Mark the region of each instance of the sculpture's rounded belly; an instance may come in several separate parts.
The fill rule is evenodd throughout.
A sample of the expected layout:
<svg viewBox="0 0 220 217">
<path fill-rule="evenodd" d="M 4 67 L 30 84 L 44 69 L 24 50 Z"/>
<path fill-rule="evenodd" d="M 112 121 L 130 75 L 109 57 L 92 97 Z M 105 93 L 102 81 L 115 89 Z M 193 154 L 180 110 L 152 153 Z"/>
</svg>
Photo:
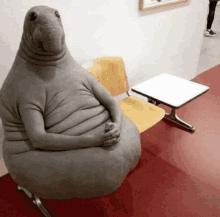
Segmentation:
<svg viewBox="0 0 220 217">
<path fill-rule="evenodd" d="M 96 147 L 54 152 L 50 151 L 38 151 L 32 150 L 17 154 L 9 154 L 8 146 L 29 146 L 26 141 L 15 142 L 5 141 L 3 152 L 4 160 L 9 172 L 16 183 L 42 198 L 47 199 L 69 199 L 74 197 L 83 198 L 89 198 L 102 196 L 113 192 L 119 187 L 127 175 L 137 164 L 141 154 L 141 147 L 139 134 L 135 126 L 125 115 L 122 125 L 121 138 L 120 142 L 113 146 L 107 147 Z"/>
</svg>

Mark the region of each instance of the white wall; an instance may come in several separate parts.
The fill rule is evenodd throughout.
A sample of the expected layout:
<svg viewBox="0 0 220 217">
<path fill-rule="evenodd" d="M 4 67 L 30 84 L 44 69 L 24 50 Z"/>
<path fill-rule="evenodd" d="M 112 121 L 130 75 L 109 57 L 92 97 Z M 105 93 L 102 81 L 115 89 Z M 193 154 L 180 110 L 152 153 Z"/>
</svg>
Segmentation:
<svg viewBox="0 0 220 217">
<path fill-rule="evenodd" d="M 190 79 L 195 78 L 197 69 L 199 56 L 207 14 L 208 1 L 200 0 L 191 0 L 187 3 L 181 4 L 181 6 L 166 7 L 141 13 L 138 8 L 139 6 L 139 0 L 87 0 L 79 1 L 67 0 L 63 1 L 57 0 L 37 0 L 33 1 L 25 0 L 1 0 L 0 17 L 0 52 L 1 56 L 0 61 L 0 86 L 1 86 L 12 64 L 19 45 L 23 27 L 24 16 L 29 8 L 35 5 L 47 5 L 59 9 L 62 18 L 66 36 L 67 44 L 74 58 L 81 63 L 103 56 L 118 56 L 124 59 L 126 71 L 129 79 L 130 86 L 137 84 L 144 80 L 164 72 L 179 76 L 183 78 Z"/>
<path fill-rule="evenodd" d="M 167 7 L 152 11 L 148 11 L 144 13 L 140 13 L 138 7 L 138 0 L 91 0 L 77 1 L 67 0 L 63 1 L 55 0 L 37 0 L 33 1 L 23 0 L 4 0 L 3 7 L 0 8 L 0 33 L 1 37 L 0 48 L 1 54 L 0 65 L 1 69 L 0 85 L 1 85 L 10 68 L 19 45 L 22 32 L 24 16 L 29 8 L 35 5 L 46 5 L 57 8 L 61 13 L 68 46 L 74 58 L 81 63 L 87 60 L 93 59 L 102 56 L 118 56 L 124 59 L 126 69 L 131 86 L 160 73 L 165 72 L 179 76 L 187 79 L 191 79 L 196 76 L 199 54 L 203 36 L 203 32 L 206 20 L 208 1 L 200 0 L 191 0 L 187 3 L 180 6 L 171 8 Z"/>
</svg>

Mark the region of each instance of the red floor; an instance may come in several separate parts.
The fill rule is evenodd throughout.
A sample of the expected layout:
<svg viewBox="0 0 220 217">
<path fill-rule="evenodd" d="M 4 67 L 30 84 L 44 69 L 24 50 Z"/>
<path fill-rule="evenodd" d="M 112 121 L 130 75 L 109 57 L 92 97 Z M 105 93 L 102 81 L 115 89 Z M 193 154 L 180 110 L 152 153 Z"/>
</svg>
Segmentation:
<svg viewBox="0 0 220 217">
<path fill-rule="evenodd" d="M 220 66 L 219 66 L 199 75 L 194 81 L 208 85 L 211 89 L 206 93 L 178 110 L 179 117 L 196 127 L 196 131 L 192 134 L 178 128 L 167 122 L 162 121 L 141 135 L 142 143 L 142 155 L 139 163 L 135 170 L 131 172 L 120 188 L 115 192 L 107 196 L 88 200 L 79 200 L 75 199 L 64 201 L 51 201 L 43 200 L 43 204 L 53 216 L 76 216 L 119 217 L 210 217 L 220 217 L 220 118 Z M 0 216 L 32 217 L 41 216 L 23 195 L 18 193 L 15 189 L 15 185 L 7 174 L 0 179 L 1 188 L 0 201 Z"/>
</svg>

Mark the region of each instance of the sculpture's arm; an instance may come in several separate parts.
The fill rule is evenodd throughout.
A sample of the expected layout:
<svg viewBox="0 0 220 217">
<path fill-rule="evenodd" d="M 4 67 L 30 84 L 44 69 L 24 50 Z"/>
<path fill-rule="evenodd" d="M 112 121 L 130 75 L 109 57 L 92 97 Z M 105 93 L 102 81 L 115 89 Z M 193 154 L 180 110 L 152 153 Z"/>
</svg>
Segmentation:
<svg viewBox="0 0 220 217">
<path fill-rule="evenodd" d="M 94 95 L 101 104 L 104 105 L 109 112 L 111 116 L 112 121 L 118 125 L 121 129 L 123 117 L 121 110 L 116 101 L 102 85 L 91 75 L 88 75 L 90 87 Z"/>
<path fill-rule="evenodd" d="M 89 135 L 71 136 L 59 134 L 51 133 L 47 133 L 45 130 L 44 119 L 42 114 L 37 107 L 34 110 L 33 105 L 29 106 L 21 103 L 19 106 L 19 110 L 26 132 L 31 143 L 36 149 L 49 150 L 71 150 L 81 148 L 86 148 L 90 147 L 101 146 L 105 140 L 111 139 L 111 132 L 105 133 L 100 133 L 97 135 Z"/>
</svg>

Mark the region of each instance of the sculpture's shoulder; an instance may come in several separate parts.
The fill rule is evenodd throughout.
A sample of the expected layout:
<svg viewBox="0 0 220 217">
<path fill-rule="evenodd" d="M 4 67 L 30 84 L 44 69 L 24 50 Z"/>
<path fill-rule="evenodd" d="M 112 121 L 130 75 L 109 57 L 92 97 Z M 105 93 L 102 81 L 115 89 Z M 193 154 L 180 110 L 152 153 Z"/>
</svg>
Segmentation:
<svg viewBox="0 0 220 217">
<path fill-rule="evenodd" d="M 68 87 L 66 88 L 74 89 L 80 91 L 84 89 L 87 90 L 91 91 L 91 83 L 94 78 L 90 73 L 79 64 L 73 60 L 74 61 L 71 61 L 67 64 L 63 65 L 63 66 L 58 68 L 54 79 L 53 82 L 53 84 L 57 86 L 59 81 L 59 85 L 63 87 Z"/>
<path fill-rule="evenodd" d="M 12 66 L 2 86 L 0 91 L 1 103 L 5 109 L 6 108 L 15 117 L 20 117 L 19 112 L 19 104 L 22 102 L 32 103 L 43 108 L 46 96 L 45 87 L 45 82 L 41 82 L 39 78 L 37 78 L 37 77 L 33 70 L 26 65 L 15 61 Z"/>
<path fill-rule="evenodd" d="M 36 86 L 41 86 L 45 83 L 41 77 L 40 75 L 43 74 L 44 69 L 42 68 L 44 67 L 37 66 L 30 64 L 29 64 L 21 58 L 17 57 L 16 57 L 14 62 L 4 82 L 2 87 L 5 89 L 7 89 L 11 88 L 16 91 L 29 88 L 29 86 L 35 85 Z"/>
</svg>

